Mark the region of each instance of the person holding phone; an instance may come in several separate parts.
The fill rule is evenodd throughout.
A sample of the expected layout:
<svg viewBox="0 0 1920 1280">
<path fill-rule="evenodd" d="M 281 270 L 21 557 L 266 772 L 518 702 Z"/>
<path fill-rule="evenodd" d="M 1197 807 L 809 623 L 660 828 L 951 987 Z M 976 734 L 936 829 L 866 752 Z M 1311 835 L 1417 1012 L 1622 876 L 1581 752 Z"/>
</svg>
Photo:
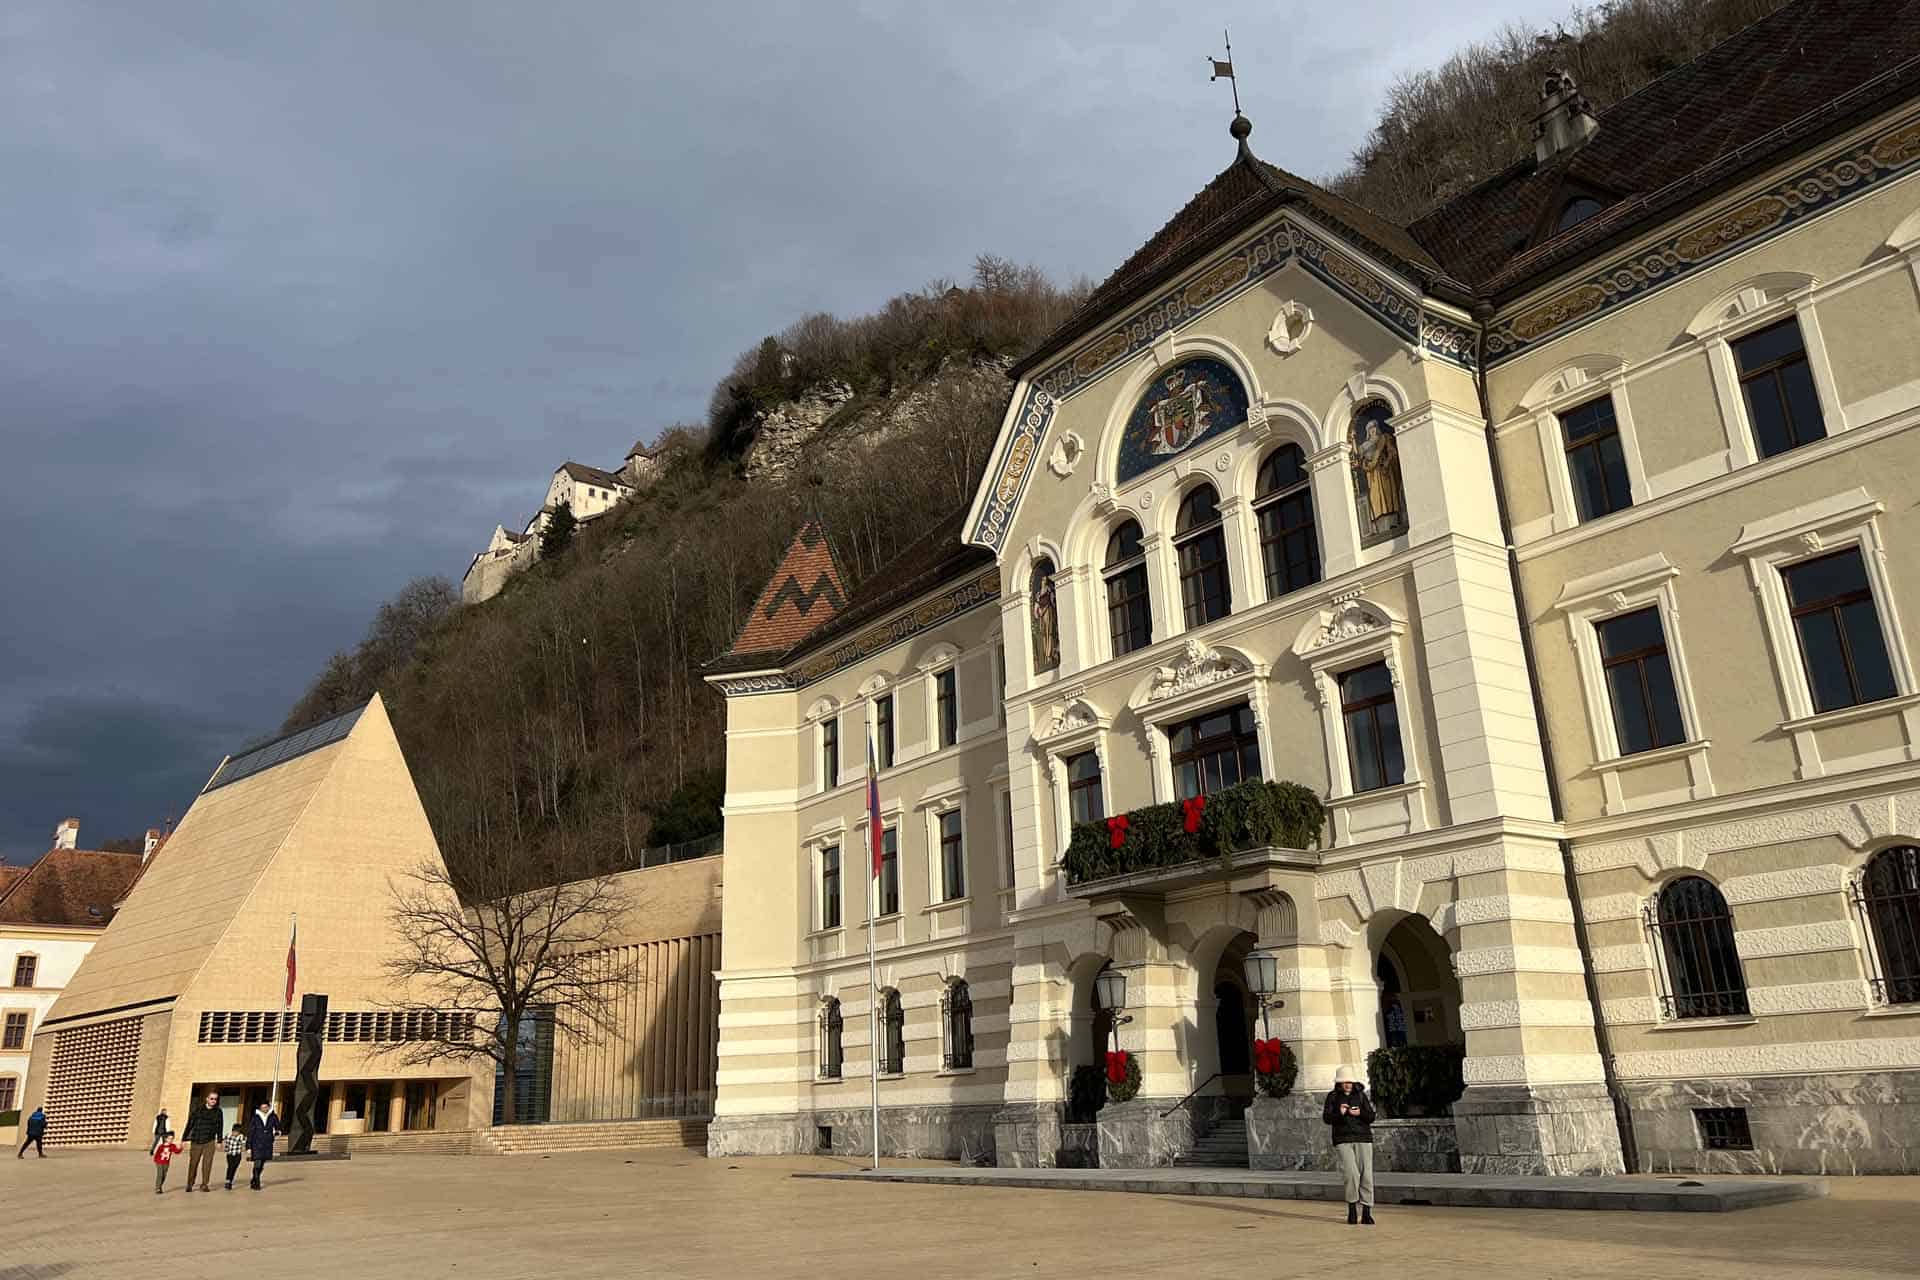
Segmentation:
<svg viewBox="0 0 1920 1280">
<path fill-rule="evenodd" d="M 1348 1212 L 1348 1224 L 1374 1225 L 1372 1210 L 1374 1199 L 1372 1125 L 1377 1113 L 1364 1088 L 1350 1068 L 1340 1067 L 1336 1073 L 1334 1086 L 1327 1096 L 1322 1118 L 1330 1126 L 1337 1166 L 1343 1174 Z"/>
</svg>

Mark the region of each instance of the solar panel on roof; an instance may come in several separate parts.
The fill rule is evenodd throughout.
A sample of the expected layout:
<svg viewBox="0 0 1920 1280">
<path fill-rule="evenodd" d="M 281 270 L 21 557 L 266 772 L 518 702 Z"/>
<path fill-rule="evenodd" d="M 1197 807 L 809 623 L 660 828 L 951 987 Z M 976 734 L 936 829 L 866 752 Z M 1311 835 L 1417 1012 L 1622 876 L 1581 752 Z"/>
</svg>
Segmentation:
<svg viewBox="0 0 1920 1280">
<path fill-rule="evenodd" d="M 299 756 L 340 741 L 350 732 L 364 710 L 363 706 L 308 727 L 245 749 L 227 760 L 204 789 L 203 794 L 261 772 Z"/>
</svg>

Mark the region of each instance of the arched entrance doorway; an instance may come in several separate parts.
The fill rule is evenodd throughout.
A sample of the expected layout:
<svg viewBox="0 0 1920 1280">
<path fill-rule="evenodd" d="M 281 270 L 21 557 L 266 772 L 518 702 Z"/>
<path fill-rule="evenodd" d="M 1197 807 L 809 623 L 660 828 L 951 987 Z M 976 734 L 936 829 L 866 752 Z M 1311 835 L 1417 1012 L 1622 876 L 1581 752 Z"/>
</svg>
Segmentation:
<svg viewBox="0 0 1920 1280">
<path fill-rule="evenodd" d="M 1255 1034 L 1255 1003 L 1245 984 L 1244 962 L 1257 940 L 1245 931 L 1235 933 L 1223 946 L 1207 987 L 1213 1026 L 1213 1047 L 1221 1091 L 1226 1097 L 1249 1102 L 1255 1093 L 1252 1072 L 1252 1044 Z"/>
<path fill-rule="evenodd" d="M 1392 925 L 1378 942 L 1374 974 L 1379 994 L 1378 1022 L 1379 1042 L 1383 1047 L 1424 1046 L 1462 1043 L 1463 1037 L 1459 1023 L 1460 989 L 1446 944 L 1423 916 L 1407 915 Z"/>
</svg>

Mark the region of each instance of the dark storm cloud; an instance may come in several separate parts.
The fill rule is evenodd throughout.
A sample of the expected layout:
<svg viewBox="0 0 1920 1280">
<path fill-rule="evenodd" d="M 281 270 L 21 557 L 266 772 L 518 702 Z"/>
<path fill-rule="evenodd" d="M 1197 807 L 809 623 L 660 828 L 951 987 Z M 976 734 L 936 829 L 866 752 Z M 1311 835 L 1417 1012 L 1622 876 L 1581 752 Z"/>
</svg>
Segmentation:
<svg viewBox="0 0 1920 1280">
<path fill-rule="evenodd" d="M 0 854 L 31 858 L 69 810 L 99 835 L 137 831 L 187 801 L 232 739 L 272 728 L 329 651 L 352 645 L 377 602 L 422 572 L 458 576 L 496 523 L 524 520 L 561 459 L 615 465 L 633 441 L 703 413 L 709 389 L 739 351 L 811 310 L 857 313 L 937 277 L 963 276 L 980 250 L 1038 263 L 1060 277 L 1105 274 L 1229 160 L 1226 86 L 1206 84 L 1203 59 L 1229 20 L 1260 154 L 1308 175 L 1333 170 L 1362 136 L 1386 83 L 1508 18 L 1553 15 L 1559 0 L 1365 0 L 1334 6 L 1049 5 L 349 3 L 286 5 L 15 0 L 0 13 L 0 343 Z"/>
</svg>

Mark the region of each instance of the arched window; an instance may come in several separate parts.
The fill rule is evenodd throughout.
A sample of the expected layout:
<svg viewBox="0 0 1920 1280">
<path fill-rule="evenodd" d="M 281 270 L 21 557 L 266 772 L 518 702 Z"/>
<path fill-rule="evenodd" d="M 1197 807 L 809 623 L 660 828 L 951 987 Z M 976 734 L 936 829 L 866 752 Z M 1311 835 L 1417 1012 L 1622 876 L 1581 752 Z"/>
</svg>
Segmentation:
<svg viewBox="0 0 1920 1280">
<path fill-rule="evenodd" d="M 948 984 L 942 1002 L 945 1045 L 943 1061 L 946 1070 L 973 1068 L 973 1046 L 972 1007 L 968 985 L 964 980 L 954 980 Z"/>
<path fill-rule="evenodd" d="M 1649 921 L 1663 964 L 1664 989 L 1661 996 L 1665 1013 L 1672 1018 L 1743 1016 L 1750 1012 L 1744 975 L 1735 944 L 1732 915 L 1720 890 L 1703 877 L 1689 876 L 1672 881 L 1662 889 L 1649 911 Z"/>
<path fill-rule="evenodd" d="M 1261 465 L 1256 484 L 1255 509 L 1260 531 L 1266 594 L 1270 600 L 1313 584 L 1321 579 L 1313 505 L 1303 451 L 1295 444 L 1286 444 L 1273 451 Z"/>
<path fill-rule="evenodd" d="M 1140 525 L 1128 519 L 1114 530 L 1108 541 L 1103 570 L 1106 586 L 1112 655 L 1117 657 L 1151 644 L 1152 621 L 1146 568 Z"/>
<path fill-rule="evenodd" d="M 1877 1000 L 1890 1004 L 1920 1002 L 1920 847 L 1901 846 L 1882 850 L 1870 859 L 1856 888 L 1856 903 L 1867 929 L 1873 973 L 1871 980 Z"/>
<path fill-rule="evenodd" d="M 833 997 L 826 997 L 822 1002 L 820 1018 L 821 1044 L 819 1074 L 821 1079 L 840 1079 L 842 1074 L 843 1052 L 843 1021 L 840 1001 Z"/>
<path fill-rule="evenodd" d="M 882 994 L 882 1044 L 879 1068 L 882 1074 L 901 1074 L 904 1070 L 904 1010 L 900 994 L 897 989 L 886 989 Z"/>
<path fill-rule="evenodd" d="M 1176 515 L 1175 544 L 1179 562 L 1185 625 L 1190 630 L 1227 615 L 1231 608 L 1230 585 L 1223 528 L 1214 489 L 1202 483 L 1184 498 Z"/>
<path fill-rule="evenodd" d="M 1029 585 L 1033 663 L 1036 674 L 1059 668 L 1061 655 L 1059 622 L 1055 584 L 1055 567 L 1050 558 L 1040 557 L 1033 563 Z"/>
</svg>

